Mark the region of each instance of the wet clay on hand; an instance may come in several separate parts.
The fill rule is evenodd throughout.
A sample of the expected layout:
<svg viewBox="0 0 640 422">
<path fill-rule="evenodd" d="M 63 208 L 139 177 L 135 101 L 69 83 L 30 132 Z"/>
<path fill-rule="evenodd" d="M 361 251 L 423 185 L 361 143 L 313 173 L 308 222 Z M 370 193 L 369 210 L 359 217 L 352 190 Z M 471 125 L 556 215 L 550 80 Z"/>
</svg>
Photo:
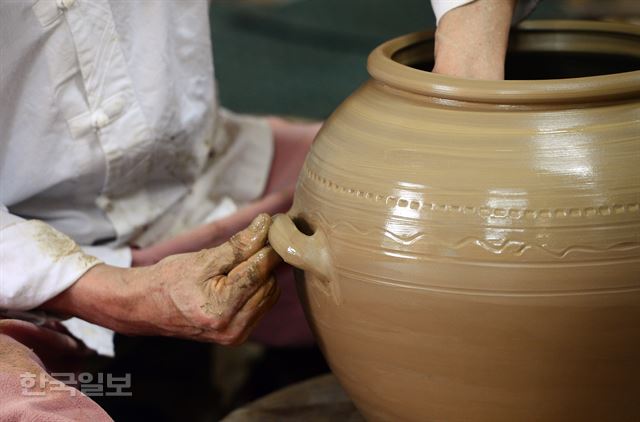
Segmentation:
<svg viewBox="0 0 640 422">
<path fill-rule="evenodd" d="M 127 269 L 100 264 L 90 269 L 72 286 L 43 305 L 43 309 L 76 316 L 124 334 L 137 335 L 164 335 L 229 345 L 238 344 L 245 340 L 262 315 L 269 310 L 278 299 L 279 290 L 272 272 L 282 260 L 266 242 L 271 220 L 268 214 L 261 214 L 254 219 L 251 225 L 220 246 L 199 251 L 168 256 L 154 265 Z"/>
<path fill-rule="evenodd" d="M 298 286 L 310 323 L 335 375 L 368 421 L 579 421 L 635 420 L 640 414 L 640 133 L 640 28 L 610 23 L 537 21 L 525 24 L 512 35 L 505 81 L 473 81 L 432 74 L 433 34 L 412 34 L 385 43 L 370 55 L 368 68 L 372 78 L 342 104 L 322 128 L 303 167 L 291 212 L 275 218 L 268 238 L 282 258 L 302 269 Z"/>
<path fill-rule="evenodd" d="M 244 341 L 261 316 L 275 303 L 280 293 L 272 271 L 281 260 L 271 247 L 265 245 L 271 220 L 267 214 L 262 214 L 255 218 L 249 227 L 231 237 L 229 241 L 215 248 L 207 249 L 194 253 L 176 255 L 166 258 L 151 268 L 160 275 L 157 280 L 171 286 L 164 289 L 183 318 L 187 320 L 195 334 L 186 334 L 190 338 L 211 340 L 224 344 L 237 344 Z M 179 325 L 171 335 L 184 336 L 184 321 Z M 194 295 L 193 287 L 197 289 L 200 294 Z M 177 318 L 172 322 L 176 324 L 181 320 Z"/>
</svg>

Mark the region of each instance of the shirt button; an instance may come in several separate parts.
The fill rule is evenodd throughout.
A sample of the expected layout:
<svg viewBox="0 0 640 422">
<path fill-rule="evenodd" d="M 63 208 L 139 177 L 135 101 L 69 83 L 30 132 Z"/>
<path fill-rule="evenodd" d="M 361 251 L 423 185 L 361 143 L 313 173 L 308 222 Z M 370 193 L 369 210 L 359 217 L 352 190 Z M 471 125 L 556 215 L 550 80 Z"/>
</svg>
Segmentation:
<svg viewBox="0 0 640 422">
<path fill-rule="evenodd" d="M 113 205 L 110 199 L 105 195 L 101 195 L 96 198 L 95 202 L 97 206 L 106 212 L 108 212 L 112 211 L 113 207 Z"/>
<path fill-rule="evenodd" d="M 102 110 L 100 109 L 95 111 L 92 115 L 92 124 L 94 128 L 98 129 L 102 128 L 108 124 L 109 123 L 109 119 L 108 115 Z"/>
<path fill-rule="evenodd" d="M 73 5 L 75 2 L 75 0 L 56 0 L 57 7 L 61 10 L 66 10 L 73 6 Z"/>
</svg>

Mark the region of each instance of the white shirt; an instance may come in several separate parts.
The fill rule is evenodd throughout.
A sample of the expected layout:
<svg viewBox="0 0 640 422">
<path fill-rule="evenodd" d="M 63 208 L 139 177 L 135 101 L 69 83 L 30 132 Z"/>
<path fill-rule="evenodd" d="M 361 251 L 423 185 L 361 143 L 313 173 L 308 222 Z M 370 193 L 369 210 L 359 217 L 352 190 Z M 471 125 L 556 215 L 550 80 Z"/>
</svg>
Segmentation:
<svg viewBox="0 0 640 422">
<path fill-rule="evenodd" d="M 273 154 L 271 134 L 265 120 L 238 116 L 219 108 L 216 98 L 208 16 L 208 3 L 204 0 L 111 1 L 107 0 L 2 0 L 0 8 L 0 308 L 15 310 L 33 309 L 72 285 L 84 272 L 101 261 L 120 266 L 130 266 L 129 241 L 143 236 L 171 210 L 182 209 L 186 198 L 205 185 L 210 203 L 207 212 L 215 214 L 222 203 L 227 211 L 262 194 Z"/>
<path fill-rule="evenodd" d="M 207 5 L 206 0 L 167 0 L 127 1 L 105 0 L 2 0 L 0 10 L 0 309 L 32 310 L 69 287 L 90 268 L 100 262 L 126 267 L 130 265 L 129 240 L 145 245 L 191 226 L 231 212 L 236 206 L 258 197 L 264 188 L 273 152 L 270 131 L 264 121 L 235 115 L 218 107 L 215 90 Z M 449 10 L 472 0 L 431 0 L 438 19 Z"/>
<path fill-rule="evenodd" d="M 431 4 L 436 18 L 436 22 L 439 23 L 441 17 L 449 11 L 453 9 L 470 3 L 477 0 L 431 0 Z M 525 18 L 530 13 L 533 11 L 540 0 L 521 0 L 517 1 L 513 16 L 513 23 L 516 23 Z"/>
</svg>

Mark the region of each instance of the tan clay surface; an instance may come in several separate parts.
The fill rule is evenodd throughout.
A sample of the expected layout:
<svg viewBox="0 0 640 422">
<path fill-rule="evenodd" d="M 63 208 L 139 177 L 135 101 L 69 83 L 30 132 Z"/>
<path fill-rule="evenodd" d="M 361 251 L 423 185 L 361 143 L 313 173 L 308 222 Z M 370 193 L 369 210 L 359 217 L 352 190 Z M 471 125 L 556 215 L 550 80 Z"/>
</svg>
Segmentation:
<svg viewBox="0 0 640 422">
<path fill-rule="evenodd" d="M 289 215 L 314 236 L 302 235 L 285 215 L 276 218 L 269 239 L 282 258 L 305 270 L 298 287 L 311 324 L 336 376 L 364 416 L 371 421 L 592 421 L 639 420 L 640 416 L 640 71 L 567 79 L 503 81 L 466 81 L 411 68 L 410 64 L 430 60 L 431 34 L 412 34 L 383 44 L 370 55 L 369 70 L 373 78 L 347 99 L 326 123 L 307 158 Z M 640 28 L 615 24 L 540 21 L 527 24 L 512 40 L 513 51 L 604 53 L 640 58 Z M 554 61 L 539 64 L 546 68 L 557 66 Z"/>
</svg>

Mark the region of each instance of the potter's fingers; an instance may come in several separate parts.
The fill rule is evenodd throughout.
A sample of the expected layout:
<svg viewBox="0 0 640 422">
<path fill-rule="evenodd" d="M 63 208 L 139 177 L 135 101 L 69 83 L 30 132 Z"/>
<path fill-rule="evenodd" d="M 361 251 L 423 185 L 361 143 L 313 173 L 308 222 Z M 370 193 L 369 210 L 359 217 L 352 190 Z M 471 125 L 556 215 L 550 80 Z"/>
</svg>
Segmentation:
<svg viewBox="0 0 640 422">
<path fill-rule="evenodd" d="M 280 291 L 278 283 L 274 276 L 271 276 L 268 281 L 259 288 L 246 302 L 236 315 L 234 320 L 243 321 L 245 326 L 254 324 L 278 299 L 280 294 Z"/>
<path fill-rule="evenodd" d="M 248 259 L 262 248 L 266 242 L 268 232 L 271 222 L 270 216 L 266 214 L 259 214 L 247 228 L 239 232 L 233 236 L 225 243 L 211 250 L 212 260 L 209 271 L 214 274 L 218 274 L 227 273 L 242 262 Z"/>
<path fill-rule="evenodd" d="M 268 281 L 259 288 L 246 302 L 234 317 L 227 328 L 228 344 L 239 344 L 245 341 L 266 312 L 274 306 L 280 295 L 280 291 L 275 277 L 271 277 Z"/>
<path fill-rule="evenodd" d="M 270 278 L 272 273 L 275 268 L 282 260 L 279 256 L 270 246 L 266 246 L 252 256 L 244 262 L 237 266 L 229 273 L 226 281 L 227 285 L 231 288 L 243 290 L 248 289 L 251 293 L 259 286 L 265 283 Z"/>
<path fill-rule="evenodd" d="M 256 312 L 253 312 L 247 320 L 239 336 L 240 340 L 240 343 L 244 342 L 251 334 L 263 317 L 277 302 L 281 293 L 276 281 L 274 280 L 273 288 L 271 291 L 256 308 Z"/>
<path fill-rule="evenodd" d="M 271 247 L 265 247 L 237 266 L 226 276 L 218 275 L 211 278 L 206 284 L 207 294 L 210 298 L 210 302 L 207 306 L 207 312 L 216 316 L 228 322 L 223 326 L 227 326 L 237 313 L 246 303 L 270 278 L 273 270 L 281 260 Z"/>
</svg>

